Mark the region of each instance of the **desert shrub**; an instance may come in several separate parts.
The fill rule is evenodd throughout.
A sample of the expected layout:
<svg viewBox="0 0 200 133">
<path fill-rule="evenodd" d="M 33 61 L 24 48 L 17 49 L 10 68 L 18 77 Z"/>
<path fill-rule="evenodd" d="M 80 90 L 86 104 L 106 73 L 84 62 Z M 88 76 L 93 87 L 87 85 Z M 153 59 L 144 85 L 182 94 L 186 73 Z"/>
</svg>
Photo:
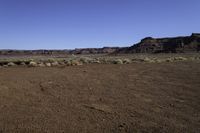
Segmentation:
<svg viewBox="0 0 200 133">
<path fill-rule="evenodd" d="M 94 61 L 91 62 L 93 63 L 98 64 L 102 63 L 98 60 L 94 60 Z"/>
<path fill-rule="evenodd" d="M 41 62 L 37 64 L 39 65 L 37 66 L 41 67 L 45 67 L 45 64 L 42 62 Z"/>
<path fill-rule="evenodd" d="M 85 64 L 91 63 L 95 60 L 94 59 L 87 57 L 82 57 L 78 60 L 81 62 Z"/>
<path fill-rule="evenodd" d="M 23 60 L 13 60 L 12 62 L 17 65 L 20 65 L 22 61 Z"/>
<path fill-rule="evenodd" d="M 183 61 L 187 60 L 187 58 L 183 57 L 174 57 L 174 60 L 179 61 Z"/>
<path fill-rule="evenodd" d="M 71 66 L 72 65 L 72 61 L 70 60 L 68 60 L 64 62 L 67 66 Z"/>
<path fill-rule="evenodd" d="M 164 60 L 167 62 L 173 62 L 174 61 L 173 58 L 168 58 Z"/>
<path fill-rule="evenodd" d="M 32 60 L 29 64 L 30 67 L 36 67 L 37 65 L 37 63 L 33 61 Z"/>
<path fill-rule="evenodd" d="M 82 62 L 81 62 L 77 60 L 71 60 L 71 65 L 73 66 L 78 65 L 82 65 Z"/>
<path fill-rule="evenodd" d="M 200 57 L 196 57 L 197 61 L 198 59 L 199 61 Z"/>
<path fill-rule="evenodd" d="M 51 63 L 47 62 L 46 61 L 45 66 L 50 67 L 52 66 Z"/>
<path fill-rule="evenodd" d="M 111 62 L 107 59 L 105 58 L 101 58 L 99 59 L 100 63 L 107 64 Z"/>
<path fill-rule="evenodd" d="M 95 58 L 92 63 L 100 64 L 101 63 L 100 58 Z"/>
<path fill-rule="evenodd" d="M 56 61 L 54 62 L 52 62 L 51 65 L 54 66 L 58 66 L 60 64 Z"/>
<path fill-rule="evenodd" d="M 131 62 L 137 62 L 140 61 L 136 58 L 133 58 L 132 57 Z"/>
<path fill-rule="evenodd" d="M 165 62 L 161 59 L 154 59 L 155 64 L 156 63 L 160 63 Z"/>
<path fill-rule="evenodd" d="M 142 58 L 134 58 L 130 61 L 135 62 L 145 62 L 146 60 Z"/>
<path fill-rule="evenodd" d="M 142 60 L 145 62 L 149 62 L 150 63 L 155 61 L 147 57 L 146 57 Z"/>
<path fill-rule="evenodd" d="M 123 64 L 123 61 L 120 59 L 114 59 L 112 63 L 115 64 Z"/>
<path fill-rule="evenodd" d="M 27 64 L 25 62 L 21 62 L 19 65 L 25 66 Z"/>
<path fill-rule="evenodd" d="M 1 66 L 6 65 L 10 62 L 6 60 L 1 60 L 0 63 Z"/>
<path fill-rule="evenodd" d="M 194 61 L 195 59 L 196 61 L 195 57 L 191 57 L 187 59 Z"/>
<path fill-rule="evenodd" d="M 87 62 L 89 61 L 85 58 L 80 58 L 80 61 L 85 64 L 89 63 Z"/>
<path fill-rule="evenodd" d="M 56 59 L 52 58 L 51 58 L 46 61 L 50 63 L 56 62 Z"/>
<path fill-rule="evenodd" d="M 29 65 L 32 60 L 23 60 L 20 62 L 23 62 L 27 65 Z"/>
<path fill-rule="evenodd" d="M 59 63 L 58 61 L 59 65 L 63 66 L 67 64 L 67 63 L 63 61 L 59 61 Z"/>
<path fill-rule="evenodd" d="M 130 64 L 131 62 L 131 60 L 129 59 L 123 59 L 123 64 Z"/>
<path fill-rule="evenodd" d="M 6 65 L 11 66 L 15 66 L 16 64 L 12 62 L 10 62 Z"/>
</svg>

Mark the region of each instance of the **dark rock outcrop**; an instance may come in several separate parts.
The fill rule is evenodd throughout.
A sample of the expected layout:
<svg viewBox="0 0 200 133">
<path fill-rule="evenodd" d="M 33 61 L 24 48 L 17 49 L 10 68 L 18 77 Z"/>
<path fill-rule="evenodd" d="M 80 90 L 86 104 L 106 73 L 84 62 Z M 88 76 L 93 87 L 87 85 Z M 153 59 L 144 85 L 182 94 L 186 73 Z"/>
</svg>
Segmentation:
<svg viewBox="0 0 200 133">
<path fill-rule="evenodd" d="M 107 54 L 112 53 L 119 49 L 119 47 L 105 47 L 101 48 L 83 48 L 71 50 L 0 50 L 0 55 L 13 55 L 11 56 L 20 55 L 61 55 L 78 54 Z"/>
<path fill-rule="evenodd" d="M 150 37 L 145 38 L 141 40 L 141 42 L 130 47 L 128 47 L 122 48 L 114 52 L 117 53 L 171 53 L 169 52 L 173 53 L 194 52 L 199 52 L 200 50 L 200 34 L 196 33 L 194 33 L 190 36 L 181 37 L 167 38 L 159 38 L 157 39 Z"/>
<path fill-rule="evenodd" d="M 141 40 L 141 42 L 129 47 L 113 47 L 93 48 L 85 48 L 69 50 L 0 50 L 0 55 L 49 55 L 60 55 L 79 54 L 119 54 L 138 53 L 174 53 L 195 52 L 199 52 L 200 50 L 200 33 L 194 33 L 190 36 L 181 37 L 167 38 L 156 38 L 148 37 Z"/>
<path fill-rule="evenodd" d="M 121 48 L 117 47 L 104 47 L 102 48 L 85 48 L 72 50 L 71 49 L 70 54 L 107 54 L 112 53 Z"/>
</svg>

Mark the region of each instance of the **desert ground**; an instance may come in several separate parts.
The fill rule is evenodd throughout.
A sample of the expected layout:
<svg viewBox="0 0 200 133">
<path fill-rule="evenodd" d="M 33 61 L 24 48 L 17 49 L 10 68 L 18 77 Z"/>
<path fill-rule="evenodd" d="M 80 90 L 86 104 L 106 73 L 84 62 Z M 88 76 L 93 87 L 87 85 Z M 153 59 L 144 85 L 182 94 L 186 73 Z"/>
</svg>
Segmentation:
<svg viewBox="0 0 200 133">
<path fill-rule="evenodd" d="M 163 132 L 170 133 L 174 132 L 179 133 L 200 133 L 200 60 L 183 60 L 181 61 L 164 61 L 154 63 L 150 62 L 138 62 L 122 64 L 114 63 L 116 64 L 108 63 L 109 64 L 96 63 L 73 66 L 36 67 L 19 66 L 3 67 L 0 68 L 0 133 L 81 133 L 134 133 L 138 132 L 147 133 Z"/>
</svg>

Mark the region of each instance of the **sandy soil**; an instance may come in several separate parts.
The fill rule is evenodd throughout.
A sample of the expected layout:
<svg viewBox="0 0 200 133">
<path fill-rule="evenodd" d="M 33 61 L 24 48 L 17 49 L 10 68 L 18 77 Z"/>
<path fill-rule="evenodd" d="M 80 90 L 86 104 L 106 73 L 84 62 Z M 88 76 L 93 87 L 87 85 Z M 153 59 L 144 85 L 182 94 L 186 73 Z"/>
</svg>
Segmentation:
<svg viewBox="0 0 200 133">
<path fill-rule="evenodd" d="M 111 132 L 115 133 L 122 132 L 126 132 L 130 133 L 137 132 L 159 132 L 196 133 L 200 132 L 200 62 L 177 62 L 175 63 L 163 63 L 159 64 L 153 63 L 140 63 L 125 65 L 109 65 L 97 64 L 59 68 L 28 68 L 24 67 L 4 68 L 0 69 L 0 133 L 26 132 L 39 132 L 43 133 L 47 132 L 66 133 L 71 132 L 96 133 Z"/>
</svg>

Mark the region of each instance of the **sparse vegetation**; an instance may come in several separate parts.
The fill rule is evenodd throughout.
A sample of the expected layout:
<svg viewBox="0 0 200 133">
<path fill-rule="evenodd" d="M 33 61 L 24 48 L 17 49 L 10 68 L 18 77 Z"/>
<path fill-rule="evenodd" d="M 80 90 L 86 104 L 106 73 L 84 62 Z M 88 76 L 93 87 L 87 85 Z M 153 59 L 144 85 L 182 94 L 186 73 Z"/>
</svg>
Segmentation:
<svg viewBox="0 0 200 133">
<path fill-rule="evenodd" d="M 123 61 L 120 59 L 115 59 L 111 62 L 114 64 L 123 64 Z"/>
<path fill-rule="evenodd" d="M 187 61 L 191 61 L 200 60 L 200 55 L 198 54 L 190 54 L 186 56 L 186 55 L 181 56 L 178 54 L 171 55 L 167 56 L 165 56 L 157 54 L 153 56 L 145 55 L 138 55 L 130 56 L 132 55 L 120 56 L 89 56 L 91 57 L 85 56 L 73 56 L 66 58 L 49 58 L 45 59 L 39 58 L 31 59 L 33 58 L 21 59 L 16 59 L 18 58 L 12 59 L 0 59 L 0 64 L 1 68 L 3 67 L 20 66 L 39 67 L 44 67 L 44 66 L 48 67 L 67 66 L 74 66 L 88 64 L 121 64 L 140 63 L 155 63 L 170 62 Z"/>
<path fill-rule="evenodd" d="M 32 60 L 29 64 L 30 67 L 36 67 L 37 65 L 37 63 L 33 61 Z"/>
</svg>

